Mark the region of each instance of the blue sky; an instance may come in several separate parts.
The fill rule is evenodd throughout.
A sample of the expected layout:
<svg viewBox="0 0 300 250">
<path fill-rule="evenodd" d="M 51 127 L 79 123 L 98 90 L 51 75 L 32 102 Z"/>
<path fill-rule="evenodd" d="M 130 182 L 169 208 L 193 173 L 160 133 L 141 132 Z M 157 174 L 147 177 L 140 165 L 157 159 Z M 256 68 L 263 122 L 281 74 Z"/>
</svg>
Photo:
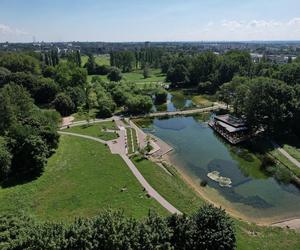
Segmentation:
<svg viewBox="0 0 300 250">
<path fill-rule="evenodd" d="M 34 0 L 0 0 L 0 42 L 7 41 L 14 42 L 18 41 L 31 42 L 35 36 L 36 41 L 172 41 L 233 40 L 300 40 L 300 0 L 294 0 L 169 0 Z"/>
</svg>

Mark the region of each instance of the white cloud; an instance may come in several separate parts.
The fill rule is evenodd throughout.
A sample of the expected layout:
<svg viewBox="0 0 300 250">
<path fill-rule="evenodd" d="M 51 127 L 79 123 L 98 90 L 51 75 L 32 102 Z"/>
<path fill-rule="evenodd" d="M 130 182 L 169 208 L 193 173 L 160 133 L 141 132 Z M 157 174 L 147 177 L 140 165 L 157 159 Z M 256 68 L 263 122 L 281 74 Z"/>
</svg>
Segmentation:
<svg viewBox="0 0 300 250">
<path fill-rule="evenodd" d="M 198 40 L 300 40 L 300 17 L 296 17 L 286 21 L 266 20 L 252 20 L 248 21 L 242 20 L 224 20 L 213 23 L 213 26 L 210 21 L 203 29 Z"/>
<path fill-rule="evenodd" d="M 10 27 L 10 26 L 4 24 L 0 24 L 0 34 L 7 35 L 28 35 L 28 33 L 19 29 Z"/>
<path fill-rule="evenodd" d="M 13 42 L 27 42 L 31 40 L 31 34 L 23 30 L 4 24 L 1 24 L 0 22 L 0 42 L 12 41 Z"/>
<path fill-rule="evenodd" d="M 221 22 L 221 26 L 222 26 L 230 30 L 231 31 L 237 30 L 238 29 L 242 27 L 243 27 L 243 23 L 238 21 L 232 20 L 233 21 L 228 20 L 224 20 Z"/>
</svg>

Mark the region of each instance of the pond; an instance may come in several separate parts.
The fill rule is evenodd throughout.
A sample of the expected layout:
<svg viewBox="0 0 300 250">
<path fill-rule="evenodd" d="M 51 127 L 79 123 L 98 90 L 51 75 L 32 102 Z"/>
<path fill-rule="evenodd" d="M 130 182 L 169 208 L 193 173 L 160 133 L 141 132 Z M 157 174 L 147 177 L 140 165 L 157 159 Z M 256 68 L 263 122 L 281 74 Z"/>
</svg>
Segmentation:
<svg viewBox="0 0 300 250">
<path fill-rule="evenodd" d="M 266 220 L 280 220 L 300 216 L 300 190 L 292 184 L 283 184 L 278 182 L 272 177 L 265 175 L 260 169 L 260 160 L 253 154 L 245 149 L 230 145 L 221 138 L 204 122 L 200 121 L 193 117 L 176 117 L 165 119 L 154 119 L 148 128 L 144 128 L 145 132 L 151 133 L 160 138 L 174 147 L 174 152 L 171 156 L 172 163 L 189 175 L 195 183 L 200 189 L 200 180 L 206 180 L 208 185 L 205 189 L 212 200 L 225 207 L 229 205 L 231 209 L 254 221 Z M 231 184 L 227 186 L 222 186 L 217 182 L 207 177 L 207 174 L 215 171 L 219 172 L 220 176 L 231 179 Z"/>
<path fill-rule="evenodd" d="M 167 102 L 164 104 L 160 105 L 156 105 L 153 107 L 153 111 L 166 111 L 171 112 L 184 109 L 187 108 L 189 108 L 193 106 L 193 103 L 191 99 L 183 94 L 182 92 L 171 92 L 173 93 L 168 93 L 167 98 Z"/>
</svg>

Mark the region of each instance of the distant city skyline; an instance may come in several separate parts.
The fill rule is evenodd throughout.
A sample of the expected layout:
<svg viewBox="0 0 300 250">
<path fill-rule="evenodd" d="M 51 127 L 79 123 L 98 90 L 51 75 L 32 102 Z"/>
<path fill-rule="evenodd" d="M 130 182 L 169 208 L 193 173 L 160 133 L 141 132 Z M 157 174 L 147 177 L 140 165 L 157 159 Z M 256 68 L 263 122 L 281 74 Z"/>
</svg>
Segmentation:
<svg viewBox="0 0 300 250">
<path fill-rule="evenodd" d="M 127 42 L 151 41 L 249 41 L 300 40 L 300 0 L 247 0 L 243 1 L 233 0 L 212 0 L 208 1 L 196 0 L 150 0 L 139 1 L 135 0 L 114 0 L 108 1 L 94 0 L 0 0 L 0 42 L 24 42 L 43 41 L 47 42 L 80 41 Z"/>
</svg>

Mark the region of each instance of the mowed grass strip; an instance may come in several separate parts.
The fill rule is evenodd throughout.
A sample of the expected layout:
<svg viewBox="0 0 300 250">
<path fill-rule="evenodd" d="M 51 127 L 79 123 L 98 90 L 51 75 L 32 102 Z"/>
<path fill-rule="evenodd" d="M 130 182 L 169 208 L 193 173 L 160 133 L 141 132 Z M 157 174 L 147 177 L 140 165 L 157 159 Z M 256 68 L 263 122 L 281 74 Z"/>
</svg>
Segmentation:
<svg viewBox="0 0 300 250">
<path fill-rule="evenodd" d="M 130 128 L 126 128 L 127 140 L 128 150 L 128 154 L 130 154 L 134 153 L 134 147 L 132 135 L 132 129 Z"/>
<path fill-rule="evenodd" d="M 87 125 L 82 125 L 71 127 L 67 129 L 66 129 L 62 131 L 75 133 L 79 134 L 86 135 L 102 139 L 107 141 L 117 139 L 119 135 L 115 132 L 110 132 L 104 131 L 107 129 L 116 130 L 117 128 L 114 122 L 110 121 L 106 122 L 104 122 Z"/>
<path fill-rule="evenodd" d="M 174 171 L 172 171 L 172 175 L 170 175 L 163 170 L 163 169 L 153 162 L 142 158 L 137 156 L 132 158 L 133 162 L 145 178 L 150 184 L 153 188 L 157 190 L 165 199 L 182 212 L 187 213 L 191 213 L 197 210 L 200 206 L 204 204 L 204 201 L 195 193 L 191 187 L 186 184 L 175 169 L 171 167 Z"/>
<path fill-rule="evenodd" d="M 97 55 L 93 56 L 95 57 L 95 62 L 99 65 L 105 65 L 109 66 L 110 64 L 110 55 L 108 54 L 104 54 L 102 55 Z M 82 66 L 83 66 L 87 63 L 88 59 L 88 56 L 87 55 L 83 55 L 82 57 L 81 55 Z"/>
<path fill-rule="evenodd" d="M 154 200 L 147 197 L 143 189 L 120 156 L 111 154 L 108 148 L 100 143 L 91 140 L 69 136 L 61 136 L 59 148 L 55 154 L 50 158 L 44 174 L 38 179 L 26 184 L 4 189 L 0 189 L 0 212 L 12 212 L 14 213 L 23 211 L 35 215 L 39 218 L 44 220 L 69 221 L 79 216 L 93 216 L 105 209 L 123 209 L 125 214 L 139 218 L 147 215 L 150 209 L 157 212 L 163 216 L 169 213 Z"/>
<path fill-rule="evenodd" d="M 139 147 L 138 143 L 137 132 L 133 127 L 132 130 L 132 138 L 135 150 L 136 151 L 137 151 Z"/>
</svg>

